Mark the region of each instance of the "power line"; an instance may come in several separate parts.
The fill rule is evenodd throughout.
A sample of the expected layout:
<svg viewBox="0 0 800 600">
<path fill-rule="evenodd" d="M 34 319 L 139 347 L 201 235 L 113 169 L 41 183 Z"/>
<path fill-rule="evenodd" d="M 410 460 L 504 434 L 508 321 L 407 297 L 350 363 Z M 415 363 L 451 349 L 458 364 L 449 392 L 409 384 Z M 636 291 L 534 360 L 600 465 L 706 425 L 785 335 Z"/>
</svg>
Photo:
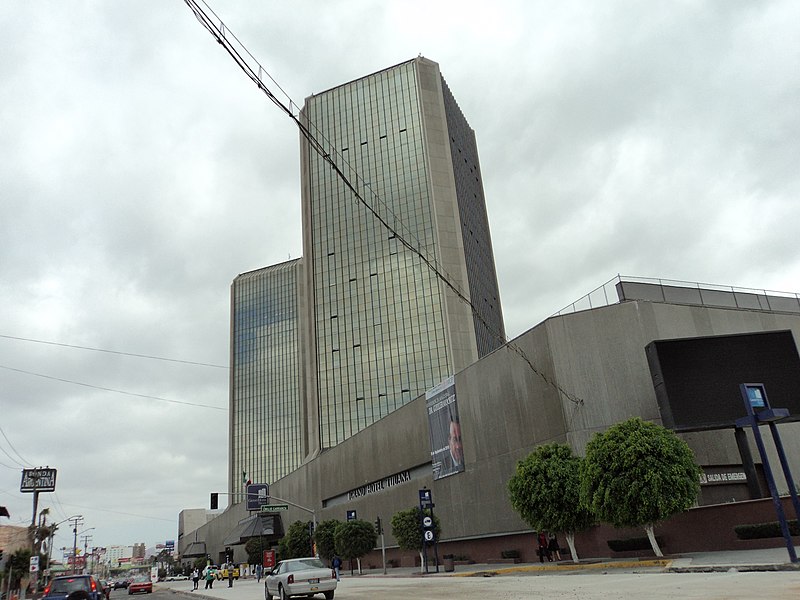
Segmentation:
<svg viewBox="0 0 800 600">
<path fill-rule="evenodd" d="M 98 348 L 34 339 L 0 334 L 0 338 L 43 344 L 76 349 L 141 358 L 201 366 L 225 369 L 230 368 L 226 366 L 201 362 L 177 359 L 152 355 L 141 354 Z"/>
<path fill-rule="evenodd" d="M 209 32 L 234 60 L 240 68 L 274 104 L 294 122 L 313 150 L 326 162 L 355 197 L 401 244 L 420 259 L 458 298 L 469 306 L 474 317 L 481 322 L 489 333 L 521 358 L 535 374 L 577 406 L 584 405 L 584 400 L 567 391 L 537 368 L 518 345 L 509 342 L 503 334 L 495 329 L 484 317 L 472 302 L 448 276 L 435 258 L 429 258 L 416 246 L 412 244 L 381 216 L 372 205 L 366 201 L 337 163 L 331 156 L 337 155 L 342 162 L 347 163 L 307 116 L 302 119 L 292 109 L 297 106 L 285 92 L 214 12 L 205 1 L 201 0 L 208 10 L 220 22 L 218 26 L 203 10 L 195 0 L 184 0 L 197 19 Z M 276 85 L 288 100 L 288 106 L 279 100 L 267 87 L 261 79 L 261 73 L 266 74 Z M 372 198 L 386 207 L 376 192 L 369 187 Z M 329 151 L 308 127 L 312 127 L 329 146 Z M 348 166 L 358 181 L 364 181 L 353 167 Z M 254 65 L 249 64 L 245 55 L 254 61 Z M 241 51 L 232 44 L 231 39 L 235 40 Z M 402 226 L 402 222 L 398 218 L 398 224 Z"/>
<path fill-rule="evenodd" d="M 14 446 L 10 441 L 1 426 L 0 428 L 0 432 L 6 441 L 8 445 L 19 458 L 23 462 L 20 462 L 9 454 L 4 448 L 0 447 L 4 454 L 13 461 L 17 463 L 18 465 L 23 467 L 31 465 L 30 461 L 28 461 L 21 456 Z"/>
<path fill-rule="evenodd" d="M 222 407 L 191 402 L 168 399 L 161 397 L 124 391 L 85 383 L 43 374 L 33 372 L 2 365 L 0 365 L 0 369 L 16 372 L 42 378 L 99 390 L 109 392 L 176 404 L 205 408 L 223 411 L 227 411 L 229 409 Z"/>
</svg>

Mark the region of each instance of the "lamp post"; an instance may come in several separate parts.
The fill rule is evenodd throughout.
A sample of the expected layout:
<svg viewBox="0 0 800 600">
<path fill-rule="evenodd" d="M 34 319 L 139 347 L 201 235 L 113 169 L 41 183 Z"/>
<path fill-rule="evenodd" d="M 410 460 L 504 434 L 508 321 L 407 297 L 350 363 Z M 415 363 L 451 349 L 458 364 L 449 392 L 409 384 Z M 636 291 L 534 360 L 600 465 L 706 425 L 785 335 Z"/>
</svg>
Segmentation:
<svg viewBox="0 0 800 600">
<path fill-rule="evenodd" d="M 53 539 L 58 526 L 67 521 L 83 518 L 79 515 L 75 515 L 54 524 L 50 529 L 48 538 L 47 557 L 47 568 L 50 572 L 50 565 L 52 554 L 52 549 Z"/>
</svg>

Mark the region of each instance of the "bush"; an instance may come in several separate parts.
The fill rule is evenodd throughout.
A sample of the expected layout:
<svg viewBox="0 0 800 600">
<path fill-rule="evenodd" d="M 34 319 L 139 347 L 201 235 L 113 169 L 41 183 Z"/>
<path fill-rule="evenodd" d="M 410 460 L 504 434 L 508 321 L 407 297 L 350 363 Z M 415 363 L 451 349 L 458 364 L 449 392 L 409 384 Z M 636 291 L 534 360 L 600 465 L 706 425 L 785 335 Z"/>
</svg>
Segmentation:
<svg viewBox="0 0 800 600">
<path fill-rule="evenodd" d="M 749 539 L 758 539 L 780 537 L 783 535 L 781 531 L 779 521 L 755 524 L 748 524 L 735 526 L 734 529 L 738 539 L 746 540 Z M 800 535 L 800 526 L 797 519 L 788 521 L 789 529 L 792 536 Z"/>
<path fill-rule="evenodd" d="M 506 559 L 515 559 L 520 558 L 520 554 L 519 550 L 513 549 L 511 550 L 505 550 L 501 551 L 501 558 Z"/>
<path fill-rule="evenodd" d="M 617 540 L 608 540 L 607 544 L 612 551 L 619 552 L 646 550 L 651 549 L 651 544 L 648 537 L 644 536 L 645 537 L 640 537 Z M 656 536 L 656 540 L 659 546 L 663 546 L 664 542 L 662 536 Z"/>
</svg>

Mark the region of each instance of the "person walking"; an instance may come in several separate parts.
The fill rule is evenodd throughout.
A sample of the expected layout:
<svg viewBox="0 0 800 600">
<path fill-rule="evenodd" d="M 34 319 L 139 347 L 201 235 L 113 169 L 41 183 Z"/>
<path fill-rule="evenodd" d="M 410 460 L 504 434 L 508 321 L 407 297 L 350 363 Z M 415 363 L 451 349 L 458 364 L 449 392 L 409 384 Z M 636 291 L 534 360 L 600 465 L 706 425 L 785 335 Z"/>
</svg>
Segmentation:
<svg viewBox="0 0 800 600">
<path fill-rule="evenodd" d="M 215 574 L 213 569 L 208 565 L 205 572 L 205 589 L 213 589 L 213 582 L 215 578 Z"/>
<path fill-rule="evenodd" d="M 192 573 L 192 577 L 193 585 L 192 591 L 197 590 L 200 577 L 200 573 L 198 568 L 195 568 Z"/>
<path fill-rule="evenodd" d="M 540 559 L 540 563 L 544 563 L 544 558 L 547 557 L 548 561 L 551 562 L 552 558 L 549 551 L 549 541 L 546 532 L 539 532 L 538 537 L 538 554 Z"/>
<path fill-rule="evenodd" d="M 232 563 L 228 563 L 227 567 L 228 579 L 228 587 L 231 588 L 233 587 L 234 573 L 234 566 Z"/>
<path fill-rule="evenodd" d="M 263 568 L 261 564 L 257 564 L 255 569 L 256 573 L 257 581 L 259 583 L 262 576 Z"/>
<path fill-rule="evenodd" d="M 332 565 L 334 570 L 336 574 L 336 578 L 337 582 L 340 581 L 340 570 L 342 562 L 338 555 L 335 555 L 332 561 Z"/>
<path fill-rule="evenodd" d="M 555 533 L 550 533 L 548 543 L 548 550 L 551 560 L 559 561 L 561 560 L 560 547 Z"/>
</svg>

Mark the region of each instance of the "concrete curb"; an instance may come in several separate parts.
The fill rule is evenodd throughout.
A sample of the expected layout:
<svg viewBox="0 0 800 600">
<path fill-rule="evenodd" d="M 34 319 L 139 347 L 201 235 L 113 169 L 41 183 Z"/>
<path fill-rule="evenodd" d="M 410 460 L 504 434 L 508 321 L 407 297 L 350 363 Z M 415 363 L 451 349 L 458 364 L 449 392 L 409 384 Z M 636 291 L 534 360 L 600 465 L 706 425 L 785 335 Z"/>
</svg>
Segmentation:
<svg viewBox="0 0 800 600">
<path fill-rule="evenodd" d="M 652 560 L 622 561 L 591 563 L 580 563 L 534 566 L 529 565 L 497 569 L 479 570 L 463 573 L 455 573 L 450 576 L 463 577 L 489 577 L 504 574 L 540 572 L 554 572 L 592 570 L 645 568 L 665 568 L 671 566 L 672 560 L 668 559 L 656 559 Z"/>
</svg>

